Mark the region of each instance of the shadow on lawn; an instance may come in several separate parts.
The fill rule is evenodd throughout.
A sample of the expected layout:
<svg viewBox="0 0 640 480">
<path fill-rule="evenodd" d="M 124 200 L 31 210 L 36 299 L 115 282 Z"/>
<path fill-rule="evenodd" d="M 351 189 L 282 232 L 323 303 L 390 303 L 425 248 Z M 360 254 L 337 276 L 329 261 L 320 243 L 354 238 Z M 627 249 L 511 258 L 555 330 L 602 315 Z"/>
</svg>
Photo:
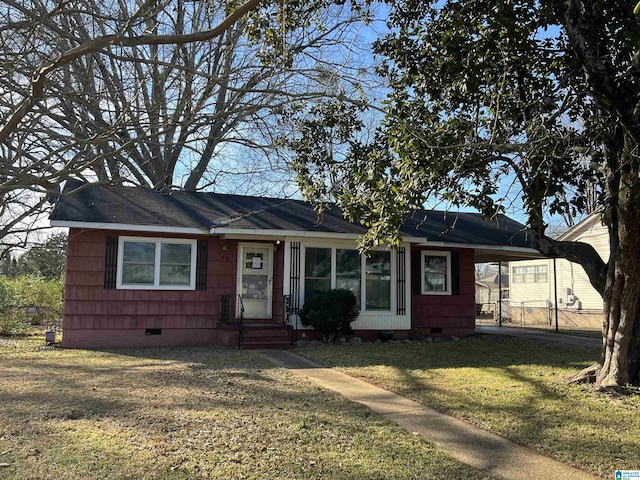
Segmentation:
<svg viewBox="0 0 640 480">
<path fill-rule="evenodd" d="M 494 431 L 518 443 L 533 447 L 547 454 L 576 465 L 590 468 L 599 475 L 609 475 L 613 468 L 635 468 L 632 463 L 637 455 L 637 440 L 623 433 L 630 428 L 639 428 L 634 416 L 636 409 L 632 404 L 618 415 L 608 409 L 608 400 L 584 387 L 566 385 L 564 377 L 568 372 L 577 371 L 596 360 L 597 352 L 564 346 L 546 345 L 531 341 L 497 337 L 467 339 L 455 342 L 403 345 L 367 345 L 344 352 L 340 347 L 320 349 L 307 355 L 318 362 L 348 369 L 354 374 L 443 412 L 465 419 L 485 428 L 492 424 Z M 574 402 L 587 401 L 594 395 L 593 402 L 585 408 Z M 510 389 L 521 392 L 512 395 Z M 449 375 L 446 381 L 439 378 Z"/>
<path fill-rule="evenodd" d="M 534 364 L 544 366 L 581 369 L 594 362 L 598 357 L 598 352 L 591 350 L 563 345 L 550 345 L 528 340 L 493 336 L 474 336 L 455 341 L 433 343 L 395 344 L 366 344 L 355 347 L 332 346 L 316 350 L 309 350 L 308 357 L 329 366 L 338 366 L 347 368 L 383 365 L 420 370 L 474 367 L 478 368 L 487 367 L 501 368 L 510 366 Z M 307 356 L 304 350 L 298 350 L 303 356 Z"/>
<path fill-rule="evenodd" d="M 416 462 L 414 469 L 427 468 L 434 453 L 430 447 L 414 447 L 419 454 L 408 455 L 404 450 L 418 441 L 410 437 L 399 442 L 395 433 L 386 439 L 378 436 L 376 429 L 382 428 L 384 421 L 372 416 L 365 407 L 353 405 L 338 396 L 292 378 L 252 352 L 203 347 L 112 350 L 100 352 L 75 351 L 60 355 L 55 350 L 43 356 L 27 356 L 14 366 L 8 360 L 0 360 L 1 374 L 0 401 L 4 407 L 0 417 L 8 420 L 0 431 L 24 437 L 27 427 L 43 436 L 53 421 L 65 425 L 57 435 L 68 435 L 65 441 L 81 441 L 89 423 L 96 435 L 118 444 L 119 454 L 125 459 L 124 451 L 136 456 L 138 447 L 129 445 L 132 432 L 147 439 L 161 451 L 183 451 L 195 460 L 190 463 L 223 462 L 230 465 L 246 462 L 245 473 L 250 475 L 258 458 L 266 465 L 276 456 L 286 459 L 297 447 L 300 459 L 287 466 L 290 478 L 388 478 L 409 478 L 406 473 L 401 476 L 395 475 L 384 462 L 399 462 L 404 466 Z M 339 453 L 328 455 L 324 441 L 331 442 L 333 435 L 346 445 L 355 438 L 372 459 L 366 461 L 355 454 L 349 471 L 338 471 Z M 450 462 L 447 468 L 452 472 L 462 468 Z M 75 427 L 75 420 L 85 420 L 82 427 Z M 367 462 L 379 462 L 376 470 Z M 114 469 L 120 460 L 113 457 Z M 233 456 L 242 452 L 247 458 Z M 100 455 L 112 455 L 105 449 Z M 467 478 L 465 474 L 450 478 Z M 191 478 L 199 476 L 193 470 Z M 342 443 L 335 446 L 340 451 Z"/>
<path fill-rule="evenodd" d="M 3 366 L 0 362 L 4 387 L 0 389 L 0 404 L 7 406 L 5 413 L 12 417 L 26 420 L 75 419 L 116 416 L 125 417 L 128 413 L 143 409 L 156 398 L 174 396 L 173 401 L 182 408 L 198 411 L 208 411 L 215 407 L 236 409 L 251 405 L 252 399 L 257 399 L 269 406 L 279 402 L 305 402 L 309 397 L 309 391 L 283 390 L 277 377 L 264 373 L 275 368 L 271 363 L 251 352 L 224 349 L 217 347 L 161 348 L 119 349 L 97 351 L 97 358 L 91 352 L 75 350 L 76 355 L 62 357 L 52 350 L 46 358 L 21 357 L 19 364 Z M 11 380 L 20 383 L 19 388 L 10 388 Z"/>
<path fill-rule="evenodd" d="M 501 368 L 501 373 L 512 382 L 511 388 L 525 387 L 529 393 L 509 402 L 501 401 L 502 392 L 488 384 L 483 397 L 471 393 L 478 385 L 469 386 L 467 391 L 436 386 L 407 371 L 402 371 L 403 380 L 413 386 L 404 392 L 407 396 L 441 411 L 482 426 L 493 425 L 493 431 L 519 444 L 533 448 L 547 455 L 582 468 L 586 468 L 601 476 L 608 476 L 617 468 L 635 469 L 638 445 L 636 436 L 624 435 L 633 419 L 623 415 L 611 416 L 611 411 L 599 414 L 597 408 L 586 410 L 577 405 L 580 395 L 588 396 L 595 393 L 578 386 L 569 386 L 562 382 L 554 384 L 522 374 L 515 365 Z M 442 399 L 456 397 L 455 404 L 448 403 Z M 635 416 L 632 410 L 628 415 Z"/>
</svg>

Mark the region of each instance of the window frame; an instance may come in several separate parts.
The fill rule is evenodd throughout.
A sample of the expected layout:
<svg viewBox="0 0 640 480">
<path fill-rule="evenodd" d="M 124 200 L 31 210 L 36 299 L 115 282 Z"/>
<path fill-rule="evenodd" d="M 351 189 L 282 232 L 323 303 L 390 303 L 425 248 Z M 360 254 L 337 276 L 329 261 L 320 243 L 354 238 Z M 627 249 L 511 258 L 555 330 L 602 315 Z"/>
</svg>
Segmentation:
<svg viewBox="0 0 640 480">
<path fill-rule="evenodd" d="M 360 297 L 358 301 L 361 314 L 366 314 L 370 316 L 387 316 L 395 311 L 397 307 L 397 300 L 394 285 L 397 280 L 396 275 L 396 255 L 393 254 L 394 249 L 388 249 L 378 248 L 374 250 L 390 252 L 390 264 L 391 268 L 390 283 L 390 308 L 386 310 L 366 310 L 366 255 L 359 254 L 360 260 Z M 306 250 L 310 248 L 323 248 L 331 250 L 331 280 L 330 284 L 332 289 L 336 288 L 337 278 L 337 250 L 358 250 L 355 245 L 335 244 L 313 243 L 305 243 L 301 245 L 301 269 L 300 276 L 301 280 L 300 299 L 304 303 L 306 292 L 305 284 L 306 282 Z"/>
<path fill-rule="evenodd" d="M 535 277 L 535 283 L 547 283 L 548 281 L 548 269 L 547 265 L 538 265 L 536 266 Z"/>
<path fill-rule="evenodd" d="M 116 279 L 116 289 L 147 290 L 196 290 L 196 284 L 197 239 L 191 239 L 151 237 L 119 236 L 118 241 L 117 270 Z M 154 256 L 154 280 L 153 284 L 125 284 L 122 279 L 123 275 L 124 245 L 126 242 L 133 243 L 152 243 L 155 245 Z M 169 244 L 190 245 L 191 249 L 189 285 L 160 285 L 160 278 L 161 256 L 161 244 Z"/>
<path fill-rule="evenodd" d="M 356 300 L 356 305 L 359 310 L 362 310 L 363 286 L 363 278 L 367 276 L 365 271 L 364 275 L 362 270 L 363 266 L 362 254 L 356 248 L 343 248 L 337 247 L 332 250 L 332 257 L 335 257 L 335 262 L 332 267 L 335 265 L 335 273 L 332 269 L 332 279 L 334 286 L 333 288 L 346 288 L 343 286 L 338 286 L 339 280 L 357 280 L 358 284 L 358 293 Z M 358 259 L 358 264 L 359 276 L 358 278 L 346 276 L 339 276 L 338 271 L 338 250 L 343 251 L 347 251 L 356 252 Z M 366 284 L 365 286 L 365 296 L 366 294 Z"/>
<path fill-rule="evenodd" d="M 511 271 L 512 283 L 524 284 L 525 283 L 547 283 L 549 271 L 548 266 L 544 264 L 537 264 L 535 265 L 527 265 L 513 266 Z"/>
<path fill-rule="evenodd" d="M 451 251 L 443 251 L 421 250 L 420 274 L 421 290 L 420 289 L 422 295 L 428 295 L 449 296 L 453 295 L 452 286 L 452 272 Z M 434 257 L 432 256 L 445 257 L 446 259 L 446 287 L 444 291 L 434 291 L 425 289 L 425 269 L 426 257 Z"/>
<path fill-rule="evenodd" d="M 336 288 L 336 249 L 328 246 L 306 246 L 304 252 L 304 261 L 302 262 L 304 265 L 304 275 L 302 279 L 302 282 L 304 286 L 303 303 L 308 300 L 307 283 L 308 280 L 329 280 L 329 289 Z M 309 249 L 320 250 L 329 250 L 329 276 L 325 277 L 309 276 L 309 272 L 307 272 L 308 252 Z"/>
<path fill-rule="evenodd" d="M 391 273 L 393 270 L 391 260 L 393 256 L 390 250 L 380 250 L 376 252 L 387 254 L 389 255 L 389 276 L 388 280 L 384 280 L 382 273 L 375 275 L 379 278 L 368 278 L 367 264 L 371 257 L 361 255 L 361 265 L 364 267 L 364 272 L 361 272 L 361 289 L 362 287 L 362 281 L 364 281 L 364 287 L 362 297 L 364 301 L 363 306 L 365 307 L 365 311 L 370 312 L 388 312 L 392 311 L 392 304 L 393 286 Z M 369 281 L 378 282 L 389 282 L 389 287 L 388 291 L 389 297 L 389 308 L 367 308 L 369 301 Z M 364 257 L 364 263 L 362 260 Z"/>
</svg>

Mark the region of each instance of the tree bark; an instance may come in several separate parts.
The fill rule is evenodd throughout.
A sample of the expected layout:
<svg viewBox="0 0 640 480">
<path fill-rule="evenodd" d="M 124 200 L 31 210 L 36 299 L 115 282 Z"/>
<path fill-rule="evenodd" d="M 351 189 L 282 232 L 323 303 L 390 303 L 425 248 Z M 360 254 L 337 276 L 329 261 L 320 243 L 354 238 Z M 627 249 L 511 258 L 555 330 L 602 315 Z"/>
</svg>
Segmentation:
<svg viewBox="0 0 640 480">
<path fill-rule="evenodd" d="M 603 26 L 600 5 L 580 0 L 567 0 L 564 6 L 564 19 L 571 52 L 583 72 L 585 85 L 607 129 L 602 132 L 604 164 L 606 175 L 604 221 L 609 230 L 610 252 L 603 294 L 604 317 L 603 322 L 603 347 L 598 364 L 576 376 L 576 380 L 595 381 L 596 386 L 602 389 L 613 388 L 627 384 L 640 385 L 640 263 L 640 158 L 636 152 L 640 134 L 640 123 L 635 101 L 631 101 L 637 91 L 637 66 L 630 68 L 622 78 L 613 63 L 606 43 L 601 40 L 608 37 L 599 29 Z"/>
<path fill-rule="evenodd" d="M 595 382 L 596 387 L 600 389 L 616 388 L 627 384 L 640 385 L 640 182 L 638 178 L 639 159 L 634 153 L 635 140 L 619 125 L 612 128 L 604 151 L 608 167 L 608 173 L 605 186 L 608 200 L 604 218 L 609 230 L 610 256 L 607 266 L 603 302 L 604 314 L 602 331 L 603 344 L 599 362 L 581 372 L 571 380 L 575 382 Z"/>
<path fill-rule="evenodd" d="M 635 141 L 619 126 L 612 131 L 605 153 L 609 167 L 606 186 L 607 195 L 610 200 L 605 212 L 605 220 L 609 227 L 610 245 L 610 257 L 604 299 L 603 348 L 596 377 L 596 385 L 601 388 L 613 387 L 629 383 L 640 384 L 638 365 L 640 351 L 638 339 L 640 328 L 640 311 L 638 307 L 640 290 L 640 209 L 637 204 L 640 199 L 640 183 L 638 179 L 638 159 L 634 152 Z"/>
</svg>

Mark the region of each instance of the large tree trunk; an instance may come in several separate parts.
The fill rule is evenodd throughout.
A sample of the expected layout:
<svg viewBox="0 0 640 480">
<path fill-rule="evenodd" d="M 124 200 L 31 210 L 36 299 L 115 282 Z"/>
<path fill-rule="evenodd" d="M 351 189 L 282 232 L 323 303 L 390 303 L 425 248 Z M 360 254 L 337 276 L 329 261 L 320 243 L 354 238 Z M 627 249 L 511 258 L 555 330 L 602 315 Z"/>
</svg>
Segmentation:
<svg viewBox="0 0 640 480">
<path fill-rule="evenodd" d="M 603 348 L 596 376 L 596 386 L 603 388 L 614 387 L 627 383 L 640 384 L 640 373 L 638 369 L 640 356 L 640 347 L 638 334 L 640 330 L 640 311 L 639 307 L 640 289 L 640 182 L 637 175 L 638 159 L 634 152 L 635 142 L 618 127 L 612 131 L 605 153 L 609 167 L 606 187 L 609 203 L 605 211 L 605 221 L 609 227 L 610 247 L 610 257 L 604 296 Z"/>
<path fill-rule="evenodd" d="M 576 377 L 577 380 L 593 380 L 599 388 L 617 387 L 629 383 L 640 385 L 639 361 L 640 357 L 640 221 L 640 159 L 637 150 L 640 139 L 640 120 L 635 99 L 637 95 L 637 64 L 629 67 L 622 76 L 609 49 L 613 48 L 605 40 L 612 38 L 601 4 L 579 0 L 568 0 L 557 4 L 565 12 L 559 11 L 559 17 L 564 18 L 570 51 L 584 73 L 585 85 L 598 113 L 601 124 L 606 126 L 601 135 L 606 175 L 604 221 L 609 230 L 610 244 L 610 258 L 607 266 L 605 287 L 601 292 L 604 300 L 603 347 L 599 363 Z M 635 56 L 637 45 L 628 51 Z M 625 20 L 633 24 L 631 17 Z M 625 15 L 632 16 L 630 9 Z M 625 16 L 620 10 L 621 20 Z"/>
<path fill-rule="evenodd" d="M 612 128 L 604 152 L 607 163 L 607 177 L 605 187 L 608 201 L 604 214 L 604 220 L 609 230 L 610 256 L 606 269 L 606 279 L 602 290 L 604 313 L 602 333 L 603 337 L 603 345 L 599 362 L 576 375 L 572 380 L 576 382 L 594 382 L 599 389 L 615 388 L 627 384 L 640 385 L 640 199 L 640 180 L 638 176 L 638 158 L 634 152 L 635 141 L 620 126 Z M 589 275 L 595 287 L 598 283 Z"/>
<path fill-rule="evenodd" d="M 608 277 L 606 292 L 604 299 L 603 344 L 600 361 L 595 371 L 596 375 L 595 381 L 597 387 L 603 388 L 614 387 L 630 383 L 640 386 L 640 377 L 638 369 L 638 363 L 640 351 L 638 343 L 638 333 L 640 329 L 638 302 L 638 294 L 640 286 L 640 271 L 637 266 L 639 237 L 637 224 L 633 227 L 635 242 L 632 253 L 617 254 L 610 264 L 611 273 Z M 619 249 L 626 251 L 627 247 L 620 244 Z"/>
<path fill-rule="evenodd" d="M 572 377 L 574 382 L 595 382 L 597 388 L 605 389 L 629 384 L 640 385 L 640 180 L 637 173 L 639 160 L 634 151 L 635 141 L 620 128 L 613 127 L 604 152 L 607 162 L 607 176 L 605 188 L 608 200 L 604 215 L 604 221 L 608 228 L 610 243 L 610 257 L 608 263 L 604 263 L 592 246 L 582 243 L 555 241 L 544 236 L 545 225 L 540 204 L 529 212 L 533 231 L 533 246 L 545 255 L 552 257 L 562 257 L 582 265 L 588 275 L 593 286 L 603 296 L 603 344 L 599 362 Z"/>
</svg>

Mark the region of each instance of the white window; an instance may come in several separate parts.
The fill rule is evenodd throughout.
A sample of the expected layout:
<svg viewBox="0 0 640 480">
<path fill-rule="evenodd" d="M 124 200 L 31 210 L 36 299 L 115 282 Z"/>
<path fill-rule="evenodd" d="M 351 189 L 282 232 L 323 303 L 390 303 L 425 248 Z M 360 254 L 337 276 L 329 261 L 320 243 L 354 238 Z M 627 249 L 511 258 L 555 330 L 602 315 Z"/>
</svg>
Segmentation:
<svg viewBox="0 0 640 480">
<path fill-rule="evenodd" d="M 356 304 L 357 308 L 361 309 L 361 285 L 362 281 L 361 276 L 361 256 L 357 250 L 347 249 L 336 249 L 336 277 L 335 284 L 336 288 L 351 290 L 356 298 Z"/>
<path fill-rule="evenodd" d="M 374 251 L 366 260 L 366 310 L 376 310 L 389 311 L 391 308 L 391 256 L 389 251 Z"/>
<path fill-rule="evenodd" d="M 534 283 L 547 282 L 547 265 L 535 265 L 533 266 L 527 266 L 513 267 L 512 279 L 514 283 Z"/>
<path fill-rule="evenodd" d="M 305 254 L 305 301 L 313 296 L 331 289 L 332 283 L 332 248 L 307 248 Z"/>
<path fill-rule="evenodd" d="M 451 286 L 451 256 L 450 252 L 429 251 L 421 251 L 421 291 L 423 295 L 451 295 L 452 291 Z"/>
<path fill-rule="evenodd" d="M 196 240 L 134 237 L 120 237 L 118 248 L 117 289 L 154 289 L 177 290 L 195 290 L 196 260 Z"/>
<path fill-rule="evenodd" d="M 340 288 L 352 291 L 356 299 L 358 308 L 364 311 L 376 311 L 387 312 L 392 309 L 392 256 L 390 251 L 372 251 L 368 257 L 360 255 L 354 248 L 324 247 L 305 247 L 304 301 L 308 299 L 314 295 L 332 288 Z"/>
</svg>

